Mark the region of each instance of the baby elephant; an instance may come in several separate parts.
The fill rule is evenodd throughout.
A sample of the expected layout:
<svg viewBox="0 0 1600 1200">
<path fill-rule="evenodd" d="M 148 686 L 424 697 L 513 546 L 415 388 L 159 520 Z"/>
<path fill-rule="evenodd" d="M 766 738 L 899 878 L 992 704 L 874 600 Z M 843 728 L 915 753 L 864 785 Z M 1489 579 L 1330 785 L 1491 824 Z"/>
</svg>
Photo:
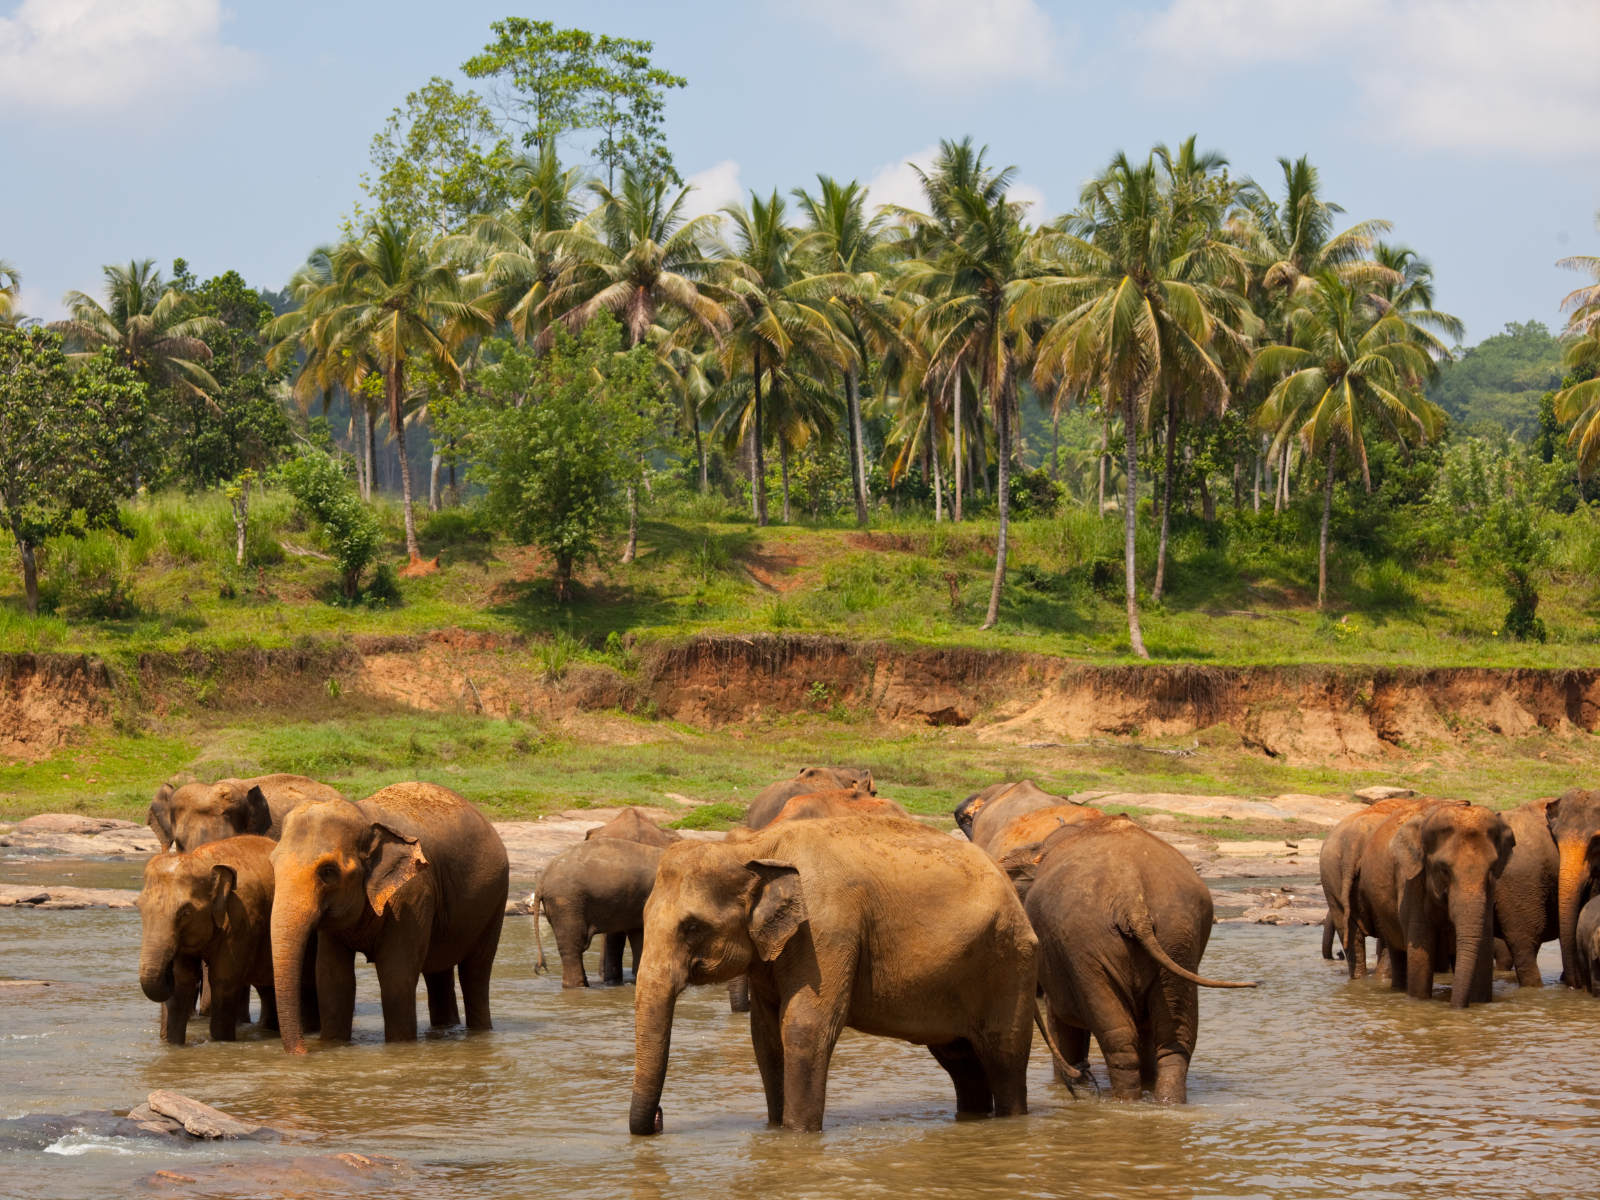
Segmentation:
<svg viewBox="0 0 1600 1200">
<path fill-rule="evenodd" d="M 162 1004 L 162 1038 L 171 1044 L 184 1045 L 187 1024 L 193 1013 L 204 963 L 211 979 L 210 1036 L 213 1040 L 234 1040 L 236 1025 L 252 984 L 262 995 L 262 1028 L 275 1031 L 278 1027 L 269 932 L 274 891 L 274 874 L 270 856 L 276 844 L 263 836 L 243 835 L 205 844 L 192 852 L 157 855 L 147 863 L 139 903 L 142 922 L 140 984 L 148 998 Z"/>
<path fill-rule="evenodd" d="M 562 962 L 564 988 L 589 986 L 582 959 L 595 933 L 605 937 L 601 968 L 603 983 L 623 983 L 622 953 L 624 940 L 632 945 L 634 970 L 637 977 L 642 949 L 645 904 L 651 894 L 662 849 L 632 841 L 600 837 L 575 846 L 554 858 L 545 870 L 533 897 L 533 914 L 537 920 L 542 912 L 551 923 Z M 536 924 L 539 952 L 536 970 L 543 970 L 545 963 L 541 932 Z"/>
<path fill-rule="evenodd" d="M 1587 902 L 1581 910 L 1576 927 L 1576 942 L 1578 958 L 1588 979 L 1588 987 L 1592 994 L 1600 995 L 1600 895 Z"/>
</svg>

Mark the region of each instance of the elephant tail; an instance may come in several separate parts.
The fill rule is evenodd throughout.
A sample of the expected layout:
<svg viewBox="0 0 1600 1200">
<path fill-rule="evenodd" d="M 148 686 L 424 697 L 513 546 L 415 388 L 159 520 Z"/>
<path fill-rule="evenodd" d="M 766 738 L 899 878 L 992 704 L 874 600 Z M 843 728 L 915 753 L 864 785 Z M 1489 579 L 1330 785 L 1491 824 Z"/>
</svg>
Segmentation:
<svg viewBox="0 0 1600 1200">
<path fill-rule="evenodd" d="M 1083 1070 L 1067 1063 L 1056 1042 L 1050 1033 L 1035 1002 L 1033 1015 L 1035 1023 L 1045 1041 L 1058 1075 L 1075 1096 L 1076 1090 L 1074 1084 L 1087 1081 L 1098 1095 L 1098 1084 L 1093 1075 L 1087 1068 L 1087 1063 Z"/>
<path fill-rule="evenodd" d="M 1257 986 L 1256 981 L 1216 981 L 1201 976 L 1177 964 L 1165 951 L 1156 936 L 1151 919 L 1142 901 L 1129 920 L 1131 934 L 1160 966 L 1178 977 L 1202 986 L 1218 988 L 1253 988 Z"/>
<path fill-rule="evenodd" d="M 1322 957 L 1327 960 L 1333 960 L 1333 950 L 1334 924 L 1331 914 L 1324 918 L 1321 951 Z"/>
<path fill-rule="evenodd" d="M 542 877 L 533 894 L 531 914 L 534 919 L 538 951 L 535 969 L 536 974 L 542 974 L 546 968 L 546 963 L 542 941 L 542 929 L 541 925 L 542 911 Z"/>
</svg>

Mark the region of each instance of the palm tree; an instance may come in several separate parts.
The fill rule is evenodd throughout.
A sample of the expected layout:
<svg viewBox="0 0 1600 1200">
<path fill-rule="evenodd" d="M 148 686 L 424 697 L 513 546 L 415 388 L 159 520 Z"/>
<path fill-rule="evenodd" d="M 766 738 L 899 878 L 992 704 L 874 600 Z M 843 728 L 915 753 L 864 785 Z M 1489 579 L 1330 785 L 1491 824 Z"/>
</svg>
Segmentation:
<svg viewBox="0 0 1600 1200">
<path fill-rule="evenodd" d="M 1283 376 L 1268 396 L 1257 419 L 1262 427 L 1279 430 L 1279 440 L 1296 433 L 1309 453 L 1327 452 L 1319 557 L 1318 609 L 1326 605 L 1327 555 L 1332 496 L 1339 445 L 1345 445 L 1360 466 L 1367 493 L 1372 489 L 1363 429 L 1368 424 L 1389 431 L 1406 450 L 1408 433 L 1427 439 L 1443 427 L 1444 413 L 1421 394 L 1420 383 L 1437 372 L 1436 360 L 1422 348 L 1430 336 L 1399 310 L 1384 311 L 1369 301 L 1358 279 L 1327 267 L 1311 277 L 1287 315 L 1288 345 L 1264 347 L 1257 355 L 1255 370 L 1267 377 Z M 1374 268 L 1373 274 L 1395 275 L 1383 268 Z"/>
<path fill-rule="evenodd" d="M 452 350 L 466 338 L 493 329 L 490 314 L 467 299 L 459 277 L 449 264 L 435 259 L 427 234 L 381 217 L 371 222 L 360 240 L 341 243 L 328 252 L 326 284 L 303 300 L 304 314 L 291 314 L 270 326 L 271 337 L 299 337 L 305 346 L 370 355 L 384 378 L 387 412 L 399 453 L 407 550 L 413 564 L 420 561 L 413 509 L 411 477 L 405 437 L 406 372 L 409 358 L 420 358 L 448 381 L 459 386 L 463 376 Z"/>
<path fill-rule="evenodd" d="M 1593 373 L 1595 377 L 1579 381 L 1557 392 L 1554 398 L 1556 417 L 1564 422 L 1574 422 L 1568 441 L 1577 447 L 1580 483 L 1593 469 L 1600 456 L 1600 322 L 1591 322 L 1583 333 L 1573 339 L 1564 353 L 1563 363 L 1571 373 Z"/>
<path fill-rule="evenodd" d="M 885 233 L 888 217 L 882 210 L 870 217 L 866 211 L 867 190 L 854 180 L 846 185 L 819 173 L 817 197 L 799 188 L 793 192 L 807 218 L 806 250 L 813 260 L 814 285 L 828 292 L 838 313 L 840 329 L 855 347 L 855 360 L 866 361 L 869 339 L 881 343 L 894 337 L 893 322 L 883 301 L 885 273 L 890 264 L 890 252 Z M 869 518 L 858 367 L 853 360 L 844 371 L 852 482 L 858 526 L 866 526 Z"/>
<path fill-rule="evenodd" d="M 803 234 L 787 223 L 785 203 L 775 190 L 767 200 L 752 193 L 750 206 L 730 205 L 721 211 L 734 232 L 731 243 L 717 233 L 712 242 L 718 289 L 730 314 L 732 327 L 722 346 L 726 393 L 739 398 L 723 413 L 726 427 L 749 437 L 752 448 L 753 509 L 759 526 L 768 524 L 764 455 L 768 413 L 774 389 L 791 393 L 805 386 L 801 377 L 831 370 L 844 371 L 858 361 L 853 348 L 836 327 L 826 299 L 818 299 L 805 274 Z M 787 453 L 780 424 L 780 452 Z"/>
<path fill-rule="evenodd" d="M 710 217 L 685 218 L 683 210 L 691 188 L 685 187 L 669 200 L 668 181 L 629 166 L 624 169 L 621 189 L 614 193 L 596 181 L 590 187 L 600 202 L 590 216 L 571 230 L 551 237 L 568 263 L 547 302 L 570 328 L 580 328 L 601 311 L 609 312 L 618 319 L 628 348 L 647 341 L 665 313 L 675 314 L 679 322 L 673 335 L 657 339 L 658 355 L 671 346 L 690 343 L 698 331 L 718 336 L 729 322 L 722 305 L 701 290 L 694 277 L 704 272 L 700 239 L 708 234 Z M 638 490 L 631 483 L 627 489 L 630 517 L 629 536 L 621 562 L 632 562 L 637 552 Z"/>
<path fill-rule="evenodd" d="M 1035 377 L 1043 387 L 1061 382 L 1083 394 L 1098 386 L 1107 403 L 1120 403 L 1125 433 L 1126 499 L 1124 505 L 1125 590 L 1131 650 L 1148 658 L 1140 627 L 1136 593 L 1137 442 L 1145 414 L 1158 393 L 1178 404 L 1195 397 L 1214 407 L 1225 401 L 1229 389 L 1215 349 L 1221 342 L 1238 342 L 1250 322 L 1243 297 L 1226 286 L 1232 267 L 1232 256 L 1204 227 L 1176 222 L 1154 157 L 1137 166 L 1119 153 L 1107 170 L 1083 189 L 1081 211 L 1062 220 L 1052 235 L 1052 250 L 1062 262 L 1062 277 L 1036 287 L 1019 309 L 1029 319 L 1054 318 L 1038 347 Z"/>
<path fill-rule="evenodd" d="M 170 387 L 185 399 L 197 399 L 217 410 L 211 395 L 219 385 L 201 363 L 210 361 L 213 353 L 202 338 L 223 328 L 218 318 L 192 315 L 193 301 L 173 289 L 164 289 L 161 274 L 151 258 L 121 266 L 105 266 L 107 308 L 79 291 L 68 292 L 63 299 L 71 315 L 67 320 L 52 323 L 48 328 L 63 333 L 77 351 L 69 357 L 80 360 L 104 348 L 110 348 L 120 362 L 153 385 Z"/>
<path fill-rule="evenodd" d="M 21 277 L 16 267 L 4 259 L 0 259 L 0 327 L 15 325 L 21 315 L 17 308 L 20 292 Z"/>
</svg>

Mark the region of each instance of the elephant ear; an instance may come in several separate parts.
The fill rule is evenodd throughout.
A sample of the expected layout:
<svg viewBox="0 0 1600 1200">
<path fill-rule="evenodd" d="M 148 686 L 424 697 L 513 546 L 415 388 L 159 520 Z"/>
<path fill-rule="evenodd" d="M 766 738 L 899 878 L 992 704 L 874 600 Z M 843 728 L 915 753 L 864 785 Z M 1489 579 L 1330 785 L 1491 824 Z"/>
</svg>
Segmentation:
<svg viewBox="0 0 1600 1200">
<path fill-rule="evenodd" d="M 246 834 L 267 835 L 272 825 L 272 816 L 267 798 L 259 785 L 252 785 L 246 795 L 245 800 L 247 815 L 244 830 Z"/>
<path fill-rule="evenodd" d="M 379 822 L 374 822 L 370 828 L 364 855 L 366 866 L 366 888 L 373 911 L 381 916 L 397 891 L 429 866 L 418 839 L 402 834 Z"/>
<path fill-rule="evenodd" d="M 1420 876 L 1424 868 L 1424 857 L 1422 841 L 1422 833 L 1425 816 L 1420 814 L 1402 823 L 1396 831 L 1391 842 L 1391 848 L 1401 880 L 1410 880 Z"/>
<path fill-rule="evenodd" d="M 224 864 L 215 864 L 212 869 L 213 893 L 211 911 L 214 924 L 225 931 L 227 927 L 227 911 L 228 901 L 237 889 L 237 873 L 234 867 Z"/>
<path fill-rule="evenodd" d="M 168 783 L 161 786 L 151 804 L 147 816 L 147 824 L 156 833 L 164 851 L 170 850 L 175 840 L 171 820 L 170 800 L 176 789 Z"/>
<path fill-rule="evenodd" d="M 759 957 L 766 962 L 775 960 L 793 935 L 808 918 L 808 911 L 797 868 L 792 864 L 776 860 L 750 860 L 744 865 L 756 878 L 755 894 L 750 916 L 749 931 Z"/>
<path fill-rule="evenodd" d="M 1036 878 L 1044 847 L 1040 841 L 1011 849 L 998 863 L 1011 880 L 1017 892 L 1019 901 L 1024 902 Z"/>
<path fill-rule="evenodd" d="M 1496 878 L 1500 877 L 1508 864 L 1517 843 L 1515 834 L 1509 823 L 1502 821 L 1499 826 L 1499 837 L 1497 841 L 1498 851 L 1497 861 L 1493 869 L 1493 874 Z"/>
</svg>

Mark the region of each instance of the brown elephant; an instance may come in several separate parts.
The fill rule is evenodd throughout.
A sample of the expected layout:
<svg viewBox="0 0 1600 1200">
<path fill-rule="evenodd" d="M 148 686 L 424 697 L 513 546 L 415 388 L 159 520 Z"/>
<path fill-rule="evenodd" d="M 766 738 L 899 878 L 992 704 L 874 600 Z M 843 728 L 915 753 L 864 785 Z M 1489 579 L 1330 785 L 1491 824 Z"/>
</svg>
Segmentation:
<svg viewBox="0 0 1600 1200">
<path fill-rule="evenodd" d="M 1578 959 L 1583 962 L 1590 993 L 1600 995 L 1600 949 L 1600 896 L 1590 899 L 1581 910 L 1575 931 Z"/>
<path fill-rule="evenodd" d="M 341 800 L 318 800 L 299 805 L 285 818 L 282 838 L 272 854 L 276 891 L 271 920 L 274 974 L 278 983 L 280 1032 L 289 1053 L 306 1052 L 298 995 L 304 948 L 313 930 L 318 934 L 316 973 L 323 1041 L 350 1039 L 355 1001 L 355 953 L 364 953 L 375 965 L 381 992 L 386 1042 L 416 1040 L 416 991 L 419 974 L 426 981 L 431 1025 L 440 1028 L 460 1021 L 451 970 L 458 968 L 468 1030 L 490 1029 L 489 980 L 504 918 L 509 876 L 508 856 L 499 835 L 479 811 L 456 793 L 431 783 L 395 783 L 356 804 Z"/>
<path fill-rule="evenodd" d="M 1509 964 L 1523 987 L 1543 987 L 1537 960 L 1541 945 L 1559 939 L 1559 863 L 1557 847 L 1549 829 L 1547 808 L 1554 801 L 1538 799 L 1501 814 L 1516 841 L 1495 888 L 1495 920 L 1497 937 L 1504 945 Z"/>
<path fill-rule="evenodd" d="M 854 789 L 815 792 L 792 797 L 766 827 L 793 820 L 812 820 L 859 815 L 885 816 L 913 819 L 901 805 L 889 799 Z M 761 831 L 750 831 L 751 835 Z"/>
<path fill-rule="evenodd" d="M 246 835 L 210 842 L 194 851 L 157 855 L 147 862 L 138 903 L 142 926 L 140 985 L 148 998 L 162 1005 L 162 1039 L 183 1046 L 199 989 L 203 963 L 213 986 L 209 1025 L 211 1040 L 235 1040 L 241 1007 L 247 1004 L 249 986 L 257 986 L 262 998 L 262 1028 L 278 1030 L 269 932 L 274 893 L 273 842 L 260 836 Z"/>
<path fill-rule="evenodd" d="M 665 851 L 646 913 L 646 951 L 636 998 L 636 1065 L 628 1128 L 635 1134 L 658 1132 L 676 999 L 685 987 L 750 975 L 752 1042 L 766 1097 L 768 1120 L 793 1130 L 819 1131 L 823 1122 L 829 1060 L 843 1027 L 925 1045 L 954 1081 L 959 1112 L 1007 1115 L 1027 1112 L 1026 1070 L 1033 1029 L 1036 939 L 1004 873 L 978 849 L 915 822 L 859 816 L 785 823 L 743 843 L 686 842 Z"/>
<path fill-rule="evenodd" d="M 835 767 L 807 767 L 791 779 L 769 784 L 749 803 L 743 823 L 750 829 L 761 829 L 771 822 L 791 798 L 813 792 L 855 788 L 868 794 L 875 794 L 876 790 L 870 770 L 839 766 Z"/>
<path fill-rule="evenodd" d="M 1059 828 L 1106 815 L 1100 810 L 1092 807 L 1067 804 L 1039 809 L 1016 818 L 989 842 L 988 851 L 997 861 L 1002 860 L 1012 851 L 1020 847 L 1043 841 Z"/>
<path fill-rule="evenodd" d="M 1390 948 L 1391 986 L 1418 1000 L 1431 998 L 1433 974 L 1453 967 L 1452 1008 L 1491 999 L 1496 885 L 1516 843 L 1510 826 L 1494 811 L 1462 801 L 1432 801 L 1411 812 L 1393 812 L 1373 831 L 1362 851 L 1358 870 L 1359 920 Z"/>
<path fill-rule="evenodd" d="M 225 778 L 210 784 L 192 783 L 176 787 L 169 783 L 159 788 L 147 814 L 147 823 L 159 838 L 164 850 L 192 851 L 207 843 L 244 834 L 254 834 L 279 839 L 284 816 L 299 803 L 309 800 L 343 800 L 338 790 L 302 775 L 276 774 L 245 779 Z"/>
<path fill-rule="evenodd" d="M 550 922 L 562 964 L 563 988 L 589 987 L 582 959 L 596 933 L 604 936 L 601 969 L 602 983 L 623 983 L 623 940 L 632 945 L 635 979 L 639 972 L 644 922 L 644 908 L 653 888 L 662 848 L 627 840 L 603 838 L 581 843 L 557 855 L 545 868 L 534 894 L 532 915 L 537 919 L 543 914 Z M 545 968 L 542 932 L 536 924 L 538 947 L 537 972 Z"/>
<path fill-rule="evenodd" d="M 1323 958 L 1332 959 L 1332 936 L 1337 932 L 1344 954 L 1350 978 L 1363 978 L 1368 973 L 1365 940 L 1373 932 L 1349 921 L 1352 895 L 1358 875 L 1360 855 L 1370 835 L 1394 813 L 1414 811 L 1432 801 L 1424 798 L 1395 797 L 1377 802 L 1341 820 L 1324 838 L 1319 861 L 1320 878 L 1328 908 L 1323 928 Z M 1378 954 L 1383 954 L 1380 940 Z"/>
<path fill-rule="evenodd" d="M 1568 986 L 1588 990 L 1592 983 L 1588 962 L 1577 946 L 1577 923 L 1580 912 L 1600 879 L 1600 790 L 1572 789 L 1547 804 L 1547 824 L 1558 853 L 1558 918 L 1564 978 Z"/>
<path fill-rule="evenodd" d="M 1044 842 L 1014 850 L 1002 864 L 1014 882 L 1039 941 L 1039 979 L 1046 1001 L 1048 1032 L 1061 1062 L 1087 1072 L 1088 1035 L 1094 1035 L 1108 1067 L 1113 1100 L 1138 1100 L 1147 1086 L 1158 1102 L 1185 1103 L 1187 1074 L 1198 1034 L 1198 986 L 1229 988 L 1254 987 L 1255 983 L 1214 981 L 1196 974 L 1214 921 L 1211 894 L 1190 863 L 1175 849 L 1123 815 L 1100 816 L 1055 829 Z"/>
<path fill-rule="evenodd" d="M 1066 798 L 1043 791 L 1031 779 L 1018 782 L 994 784 L 967 797 L 953 812 L 957 824 L 973 843 L 986 850 L 1011 822 L 1024 815 L 1044 808 L 1069 805 Z"/>
<path fill-rule="evenodd" d="M 610 839 L 629 841 L 664 849 L 682 839 L 682 835 L 673 830 L 666 829 L 645 817 L 634 808 L 625 808 L 622 812 L 605 824 L 589 830 L 585 835 L 585 840 Z"/>
</svg>

